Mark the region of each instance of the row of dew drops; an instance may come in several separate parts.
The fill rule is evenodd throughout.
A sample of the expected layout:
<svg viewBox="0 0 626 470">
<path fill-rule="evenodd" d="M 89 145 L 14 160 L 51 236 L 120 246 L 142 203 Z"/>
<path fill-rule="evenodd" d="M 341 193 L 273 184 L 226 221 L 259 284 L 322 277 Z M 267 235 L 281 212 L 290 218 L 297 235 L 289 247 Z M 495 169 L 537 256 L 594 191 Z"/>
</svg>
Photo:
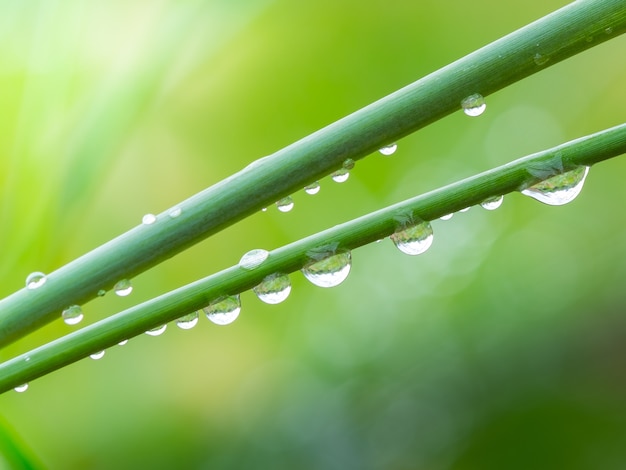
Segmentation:
<svg viewBox="0 0 626 470">
<path fill-rule="evenodd" d="M 325 248 L 307 253 L 312 260 L 300 270 L 307 279 L 316 286 L 327 288 L 339 285 L 347 278 L 351 268 L 351 251 L 336 252 L 336 247 L 323 247 Z M 564 205 L 574 200 L 582 188 L 590 167 L 582 166 L 577 169 L 552 176 L 520 192 L 548 205 Z M 176 321 L 177 326 L 185 330 L 193 328 L 198 322 L 200 314 L 204 313 L 210 321 L 218 325 L 228 325 L 236 320 L 241 310 L 240 294 L 218 298 L 204 309 L 183 316 Z M 433 241 L 433 230 L 429 221 L 405 224 L 389 237 L 398 249 L 407 255 L 419 255 L 428 250 Z M 260 300 L 269 304 L 277 304 L 283 302 L 291 293 L 291 284 L 288 274 L 274 273 L 264 278 L 262 282 L 252 289 Z M 243 255 L 239 263 L 240 268 L 247 270 L 254 270 L 269 258 L 269 252 L 262 249 L 255 249 Z M 461 105 L 466 115 L 474 117 L 483 113 L 486 107 L 483 97 L 477 93 L 462 100 Z M 62 317 L 67 325 L 77 325 L 84 317 L 82 309 L 79 305 L 72 305 L 63 310 Z M 46 283 L 47 277 L 43 272 L 33 272 L 26 278 L 26 289 L 31 290 L 39 289 Z M 347 160 L 341 169 L 331 175 L 335 182 L 345 182 L 348 178 L 349 172 L 354 166 L 354 160 Z M 129 295 L 134 288 L 128 279 L 123 279 L 116 283 L 113 289 L 116 295 L 123 297 Z M 503 201 L 504 196 L 496 196 L 487 199 L 480 204 L 484 209 L 494 210 L 500 207 Z M 287 212 L 293 208 L 293 201 L 288 197 L 276 202 L 279 211 Z M 394 154 L 397 149 L 396 143 L 380 148 L 380 153 L 386 156 Z M 146 331 L 147 335 L 158 336 L 165 332 L 167 324 Z M 157 221 L 157 216 L 148 213 L 142 219 L 143 225 L 151 225 Z M 320 186 L 318 182 L 305 187 L 305 192 L 312 195 L 319 192 Z M 181 208 L 175 207 L 168 212 L 169 217 L 176 218 L 182 213 Z M 100 359 L 105 355 L 105 350 L 89 355 L 93 359 Z M 18 392 L 24 392 L 29 388 L 27 383 L 14 388 Z M 450 213 L 439 218 L 448 221 L 454 215 Z M 105 296 L 106 290 L 99 290 L 97 296 Z M 467 212 L 471 207 L 467 207 L 459 212 Z M 118 343 L 123 346 L 128 340 Z"/>
</svg>

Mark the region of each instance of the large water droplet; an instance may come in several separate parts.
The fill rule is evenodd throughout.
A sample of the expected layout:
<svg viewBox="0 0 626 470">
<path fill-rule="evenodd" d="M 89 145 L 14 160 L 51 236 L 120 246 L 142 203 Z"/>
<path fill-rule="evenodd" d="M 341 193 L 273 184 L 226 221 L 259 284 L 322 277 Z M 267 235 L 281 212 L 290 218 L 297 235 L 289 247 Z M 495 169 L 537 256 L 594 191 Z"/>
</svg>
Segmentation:
<svg viewBox="0 0 626 470">
<path fill-rule="evenodd" d="M 255 249 L 248 252 L 243 255 L 239 262 L 239 266 L 244 269 L 250 270 L 254 269 L 263 263 L 269 256 L 269 251 L 262 249 Z"/>
<path fill-rule="evenodd" d="M 397 145 L 398 144 L 394 143 L 383 147 L 379 149 L 379 153 L 380 153 L 385 156 L 389 156 L 395 153 L 397 149 Z"/>
<path fill-rule="evenodd" d="M 342 183 L 348 180 L 349 176 L 349 172 L 347 169 L 343 168 L 341 169 L 336 171 L 331 174 L 331 178 L 336 182 L 338 183 Z"/>
<path fill-rule="evenodd" d="M 320 190 L 320 185 L 318 181 L 306 186 L 304 189 L 306 193 L 310 195 L 314 195 L 318 193 Z"/>
<path fill-rule="evenodd" d="M 168 324 L 164 324 L 146 331 L 145 333 L 148 335 L 153 336 L 159 336 L 165 332 Z"/>
<path fill-rule="evenodd" d="M 47 276 L 41 272 L 33 272 L 27 276 L 26 281 L 26 288 L 30 290 L 36 289 L 44 285 L 47 280 Z"/>
<path fill-rule="evenodd" d="M 584 182 L 589 170 L 588 166 L 582 166 L 574 170 L 553 176 L 530 187 L 521 191 L 524 194 L 546 204 L 555 206 L 567 204 L 577 197 L 582 189 Z"/>
<path fill-rule="evenodd" d="M 218 325 L 227 325 L 235 321 L 239 315 L 241 308 L 240 297 L 238 293 L 237 295 L 220 298 L 203 309 L 209 320 Z"/>
<path fill-rule="evenodd" d="M 176 325 L 181 329 L 188 330 L 194 327 L 198 322 L 199 316 L 197 311 L 188 314 L 181 317 L 176 321 Z"/>
<path fill-rule="evenodd" d="M 276 205 L 279 211 L 284 212 L 288 212 L 292 210 L 294 206 L 294 204 L 293 200 L 290 196 L 286 196 L 288 197 L 283 198 L 276 202 Z"/>
<path fill-rule="evenodd" d="M 484 209 L 489 210 L 494 210 L 500 207 L 502 204 L 504 197 L 504 196 L 500 195 L 502 196 L 497 196 L 489 198 L 485 200 L 480 204 Z"/>
<path fill-rule="evenodd" d="M 131 282 L 127 279 L 122 279 L 115 284 L 114 289 L 115 294 L 121 297 L 123 297 L 127 296 L 132 292 L 133 288 Z"/>
<path fill-rule="evenodd" d="M 277 304 L 282 302 L 289 296 L 291 289 L 291 283 L 288 275 L 279 273 L 274 273 L 264 278 L 260 284 L 253 288 L 254 292 L 261 301 L 270 304 Z"/>
<path fill-rule="evenodd" d="M 154 214 L 147 214 L 143 216 L 142 220 L 142 224 L 146 225 L 150 225 L 156 222 L 157 218 Z"/>
<path fill-rule="evenodd" d="M 486 104 L 484 98 L 481 94 L 476 93 L 464 98 L 461 102 L 461 106 L 465 114 L 472 117 L 479 116 L 484 112 L 486 108 Z"/>
<path fill-rule="evenodd" d="M 312 283 L 321 287 L 333 287 L 338 285 L 346 279 L 351 269 L 351 252 L 342 252 L 311 262 L 302 268 L 302 272 L 307 279 Z"/>
<path fill-rule="evenodd" d="M 81 307 L 77 305 L 73 305 L 63 310 L 62 315 L 63 321 L 68 325 L 75 325 L 81 322 L 84 316 Z"/>
<path fill-rule="evenodd" d="M 105 350 L 104 350 L 97 352 L 90 355 L 90 358 L 97 360 L 101 359 L 105 354 Z"/>
<path fill-rule="evenodd" d="M 433 231 L 429 222 L 422 222 L 417 224 L 402 228 L 391 235 L 390 238 L 398 249 L 404 253 L 411 255 L 418 255 L 428 250 L 432 243 L 433 239 Z"/>
<path fill-rule="evenodd" d="M 453 217 L 454 213 L 450 213 L 440 217 L 440 220 L 447 221 L 445 220 L 449 220 Z"/>
<path fill-rule="evenodd" d="M 15 391 L 19 393 L 23 393 L 24 392 L 29 388 L 29 384 L 28 383 L 24 383 L 26 384 L 23 384 L 14 388 Z"/>
</svg>

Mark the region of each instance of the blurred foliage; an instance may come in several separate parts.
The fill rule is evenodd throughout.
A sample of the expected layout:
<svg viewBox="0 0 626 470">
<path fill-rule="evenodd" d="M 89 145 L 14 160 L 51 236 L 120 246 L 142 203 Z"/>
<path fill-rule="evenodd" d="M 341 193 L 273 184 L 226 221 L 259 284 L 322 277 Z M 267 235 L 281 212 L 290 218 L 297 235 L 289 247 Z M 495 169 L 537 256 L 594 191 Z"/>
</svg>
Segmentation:
<svg viewBox="0 0 626 470">
<path fill-rule="evenodd" d="M 204 320 L 191 332 L 171 326 L 160 338 L 144 336 L 109 351 L 101 361 L 86 360 L 33 382 L 26 393 L 0 395 L 0 412 L 8 422 L 6 435 L 18 435 L 47 468 L 338 468 L 436 469 L 621 468 L 626 458 L 626 355 L 623 347 L 626 264 L 626 227 L 622 218 L 624 158 L 593 167 L 582 195 L 566 207 L 548 207 L 517 194 L 506 197 L 503 206 L 493 213 L 477 208 L 434 223 L 434 247 L 419 257 L 404 256 L 387 241 L 355 251 L 352 274 L 339 288 L 317 289 L 294 273 L 292 295 L 282 305 L 268 306 L 244 292 L 242 314 L 232 326 L 218 327 Z M 555 1 L 402 2 L 397 0 L 292 2 L 281 0 L 177 0 L 109 2 L 4 0 L 0 5 L 0 247 L 0 296 L 21 288 L 29 271 L 49 272 L 139 223 L 144 212 L 160 212 L 262 157 L 563 5 Z M 393 157 L 374 155 L 358 163 L 346 184 L 323 180 L 319 195 L 294 194 L 295 209 L 286 215 L 271 208 L 206 241 L 134 280 L 136 291 L 126 299 L 109 295 L 84 306 L 86 324 L 233 264 L 249 249 L 276 247 L 345 220 L 521 156 L 623 122 L 626 75 L 624 38 L 618 38 L 489 97 L 485 115 L 470 119 L 459 112 L 401 141 Z M 3 360 L 69 332 L 61 320 L 0 351 Z"/>
</svg>

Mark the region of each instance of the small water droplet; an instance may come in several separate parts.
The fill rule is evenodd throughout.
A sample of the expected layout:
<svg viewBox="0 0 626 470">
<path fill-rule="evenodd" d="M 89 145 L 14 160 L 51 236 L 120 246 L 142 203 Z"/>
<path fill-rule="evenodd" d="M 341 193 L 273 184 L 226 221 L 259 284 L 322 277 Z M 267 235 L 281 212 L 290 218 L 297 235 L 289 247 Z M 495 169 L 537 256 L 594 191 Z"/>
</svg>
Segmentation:
<svg viewBox="0 0 626 470">
<path fill-rule="evenodd" d="M 239 262 L 239 266 L 244 269 L 250 270 L 254 269 L 263 263 L 269 256 L 269 251 L 262 249 L 255 249 L 248 252 L 243 255 Z"/>
<path fill-rule="evenodd" d="M 129 340 L 127 339 L 123 340 L 118 343 L 119 346 L 123 346 L 127 344 Z"/>
<path fill-rule="evenodd" d="M 267 207 L 263 207 L 265 208 L 262 208 L 262 212 L 267 212 Z"/>
<path fill-rule="evenodd" d="M 237 295 L 221 298 L 215 301 L 203 309 L 208 319 L 212 322 L 218 325 L 227 325 L 235 321 L 239 315 L 241 308 L 239 293 Z"/>
<path fill-rule="evenodd" d="M 576 198 L 582 189 L 584 182 L 589 170 L 588 166 L 582 166 L 574 170 L 553 176 L 526 189 L 522 190 L 522 194 L 526 195 L 546 204 L 555 206 L 567 204 Z"/>
<path fill-rule="evenodd" d="M 33 272 L 27 276 L 26 281 L 26 289 L 33 290 L 38 288 L 45 284 L 47 280 L 47 276 L 41 272 Z"/>
<path fill-rule="evenodd" d="M 429 222 L 422 222 L 417 224 L 402 228 L 391 235 L 391 239 L 397 248 L 405 254 L 414 255 L 418 255 L 424 253 L 431 246 L 433 239 L 433 231 Z"/>
<path fill-rule="evenodd" d="M 291 283 L 288 275 L 279 273 L 274 273 L 264 278 L 260 284 L 253 288 L 253 291 L 261 301 L 270 304 L 277 304 L 282 302 L 289 296 L 291 289 Z"/>
<path fill-rule="evenodd" d="M 541 53 L 536 53 L 533 58 L 535 64 L 540 66 L 543 65 L 549 61 L 549 57 L 545 55 L 539 54 Z"/>
<path fill-rule="evenodd" d="M 28 383 L 24 383 L 26 384 L 23 384 L 14 388 L 15 391 L 19 393 L 23 393 L 24 392 L 29 388 L 29 384 Z"/>
<path fill-rule="evenodd" d="M 62 315 L 63 321 L 68 325 L 75 325 L 81 322 L 84 316 L 81 307 L 77 305 L 73 305 L 63 310 Z"/>
<path fill-rule="evenodd" d="M 97 292 L 97 296 L 100 297 L 102 297 L 106 295 L 106 290 L 102 289 L 101 289 Z"/>
<path fill-rule="evenodd" d="M 474 117 L 481 115 L 486 109 L 486 104 L 484 98 L 481 94 L 476 93 L 464 98 L 461 102 L 461 106 L 465 114 L 469 116 Z"/>
<path fill-rule="evenodd" d="M 302 272 L 307 279 L 312 283 L 320 287 L 333 287 L 339 285 L 347 278 L 351 268 L 351 253 L 349 251 L 339 253 L 311 262 L 302 268 Z"/>
<path fill-rule="evenodd" d="M 279 211 L 284 212 L 288 212 L 292 210 L 294 206 L 294 204 L 293 200 L 291 196 L 286 196 L 288 197 L 283 198 L 276 202 L 276 205 Z"/>
<path fill-rule="evenodd" d="M 502 204 L 504 197 L 504 196 L 500 195 L 502 196 L 497 196 L 489 198 L 485 200 L 480 204 L 484 209 L 489 210 L 494 210 L 500 207 Z"/>
<path fill-rule="evenodd" d="M 28 362 L 32 359 L 31 358 L 30 356 L 26 356 L 24 360 L 26 361 L 24 362 Z"/>
<path fill-rule="evenodd" d="M 154 214 L 147 214 L 143 216 L 142 220 L 142 224 L 146 225 L 150 225 L 156 222 L 157 218 Z"/>
<path fill-rule="evenodd" d="M 171 218 L 175 218 L 179 217 L 182 213 L 182 209 L 179 207 L 173 207 L 168 213 L 169 217 Z"/>
<path fill-rule="evenodd" d="M 605 34 L 609 35 L 613 33 L 613 29 L 612 27 L 608 27 L 604 30 L 605 32 Z"/>
<path fill-rule="evenodd" d="M 346 170 L 352 170 L 355 166 L 355 162 L 354 160 L 349 158 L 344 161 L 342 167 Z"/>
<path fill-rule="evenodd" d="M 164 324 L 146 331 L 145 333 L 148 335 L 153 336 L 159 336 L 165 332 L 168 324 Z"/>
<path fill-rule="evenodd" d="M 451 219 L 453 217 L 454 213 L 450 213 L 440 217 L 440 220 L 446 221 Z"/>
<path fill-rule="evenodd" d="M 320 190 L 320 185 L 317 181 L 309 185 L 304 188 L 305 192 L 310 195 L 314 195 L 318 193 Z"/>
<path fill-rule="evenodd" d="M 459 212 L 462 213 L 468 212 L 471 208 L 471 206 L 465 208 L 460 210 Z"/>
<path fill-rule="evenodd" d="M 397 145 L 398 144 L 394 143 L 383 147 L 379 149 L 379 153 L 380 153 L 385 156 L 389 156 L 395 153 L 397 149 Z"/>
<path fill-rule="evenodd" d="M 115 294 L 121 297 L 123 297 L 127 296 L 132 292 L 133 288 L 131 282 L 127 279 L 122 279 L 115 284 L 114 289 Z"/>
<path fill-rule="evenodd" d="M 194 327 L 198 322 L 199 316 L 197 311 L 188 314 L 181 317 L 176 321 L 176 325 L 181 329 L 188 330 Z"/>
<path fill-rule="evenodd" d="M 90 355 L 90 358 L 97 360 L 101 359 L 105 354 L 105 350 L 104 350 L 97 352 Z"/>
<path fill-rule="evenodd" d="M 336 182 L 338 183 L 342 183 L 348 180 L 349 176 L 349 171 L 344 168 L 341 169 L 336 171 L 331 174 L 331 178 Z"/>
</svg>

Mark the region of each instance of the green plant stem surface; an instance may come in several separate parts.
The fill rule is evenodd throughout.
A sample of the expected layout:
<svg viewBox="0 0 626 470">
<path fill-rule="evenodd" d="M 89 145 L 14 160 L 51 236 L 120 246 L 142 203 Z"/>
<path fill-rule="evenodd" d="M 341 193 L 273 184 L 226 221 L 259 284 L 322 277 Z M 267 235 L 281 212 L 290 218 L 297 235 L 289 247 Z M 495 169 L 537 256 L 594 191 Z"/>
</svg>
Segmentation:
<svg viewBox="0 0 626 470">
<path fill-rule="evenodd" d="M 290 273 L 300 269 L 312 261 L 311 253 L 331 253 L 351 250 L 390 235 L 411 223 L 429 221 L 479 203 L 489 198 L 524 189 L 548 177 L 608 159 L 626 152 L 626 123 L 517 160 L 507 164 L 366 215 L 272 251 L 266 261 L 253 270 L 246 270 L 237 265 L 133 307 L 6 362 L 0 365 L 0 393 L 15 387 L 100 351 L 206 306 L 220 297 L 238 294 L 259 284 L 266 276 L 276 273 Z"/>
<path fill-rule="evenodd" d="M 226 227 L 339 168 L 347 158 L 357 160 L 390 143 L 459 109 L 461 100 L 471 94 L 478 93 L 486 96 L 506 86 L 580 52 L 619 35 L 626 30 L 626 11 L 623 0 L 579 0 L 435 72 L 392 94 L 253 164 L 229 178 L 184 201 L 176 207 L 182 211 L 180 217 L 170 218 L 168 210 L 157 216 L 158 222 L 153 226 L 140 225 L 49 274 L 45 289 L 35 293 L 22 289 L 0 301 L 0 347 L 14 341 L 58 317 L 62 309 L 74 304 L 81 305 L 97 296 L 98 291 L 111 289 L 118 280 L 135 276 Z"/>
</svg>

